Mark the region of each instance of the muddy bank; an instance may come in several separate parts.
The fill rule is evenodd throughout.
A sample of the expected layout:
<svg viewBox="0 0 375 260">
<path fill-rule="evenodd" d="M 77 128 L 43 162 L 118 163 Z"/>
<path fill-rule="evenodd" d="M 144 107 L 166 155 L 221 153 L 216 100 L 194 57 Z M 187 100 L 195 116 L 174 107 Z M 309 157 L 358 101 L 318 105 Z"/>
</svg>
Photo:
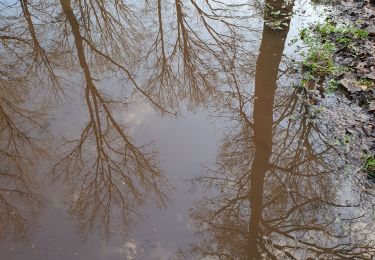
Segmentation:
<svg viewBox="0 0 375 260">
<path fill-rule="evenodd" d="M 326 22 L 322 24 L 315 24 L 300 33 L 301 39 L 310 47 L 302 64 L 303 75 L 302 86 L 308 95 L 308 102 L 319 108 L 319 117 L 333 137 L 332 144 L 340 148 L 341 156 L 345 158 L 349 165 L 354 165 L 350 171 L 355 173 L 357 177 L 362 177 L 366 184 L 374 184 L 375 124 L 375 7 L 368 1 L 337 1 L 332 8 L 332 12 L 328 16 Z"/>
</svg>

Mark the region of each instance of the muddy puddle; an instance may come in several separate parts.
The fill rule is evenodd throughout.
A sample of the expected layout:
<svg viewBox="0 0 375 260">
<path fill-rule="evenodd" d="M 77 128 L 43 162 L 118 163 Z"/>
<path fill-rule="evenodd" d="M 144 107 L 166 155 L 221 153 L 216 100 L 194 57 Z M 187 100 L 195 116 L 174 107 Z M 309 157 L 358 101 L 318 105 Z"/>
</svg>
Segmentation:
<svg viewBox="0 0 375 260">
<path fill-rule="evenodd" d="M 0 127 L 0 259 L 260 259 L 371 259 L 375 254 L 373 195 L 369 186 L 356 173 L 358 167 L 341 156 L 344 147 L 337 144 L 332 126 L 320 119 L 321 107 L 312 105 L 298 86 L 301 79 L 296 66 L 304 47 L 297 39 L 300 30 L 311 23 L 324 19 L 329 7 L 305 0 L 285 1 L 136 1 L 129 3 L 114 0 L 104 1 L 89 0 L 33 1 L 0 1 Z"/>
</svg>

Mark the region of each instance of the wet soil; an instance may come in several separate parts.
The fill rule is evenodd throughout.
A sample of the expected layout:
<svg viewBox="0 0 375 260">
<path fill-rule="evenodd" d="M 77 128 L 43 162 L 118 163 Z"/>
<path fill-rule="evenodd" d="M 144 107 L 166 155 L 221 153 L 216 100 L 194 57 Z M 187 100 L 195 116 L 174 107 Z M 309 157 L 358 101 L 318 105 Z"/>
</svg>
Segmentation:
<svg viewBox="0 0 375 260">
<path fill-rule="evenodd" d="M 348 162 L 352 162 L 358 166 L 354 172 L 360 177 L 372 184 L 375 180 L 369 176 L 372 173 L 362 169 L 366 154 L 375 154 L 375 61 L 375 6 L 368 1 L 335 1 L 331 12 L 327 18 L 331 20 L 336 24 L 344 27 L 355 26 L 366 31 L 369 35 L 364 39 L 360 39 L 354 40 L 351 50 L 344 45 L 338 43 L 336 38 L 331 39 L 338 47 L 334 54 L 334 60 L 336 64 L 349 68 L 350 72 L 344 72 L 333 78 L 340 82 L 339 86 L 334 95 L 325 95 L 324 99 L 318 98 L 323 111 L 320 116 L 324 122 L 326 122 L 335 138 L 343 146 L 342 155 Z M 362 86 L 358 83 L 358 79 L 364 79 L 369 83 L 370 87 Z"/>
<path fill-rule="evenodd" d="M 339 64 L 349 67 L 356 78 L 366 79 L 374 85 L 375 79 L 375 16 L 375 6 L 369 3 L 369 1 L 356 2 L 352 2 L 341 2 L 340 5 L 336 6 L 336 11 L 337 13 L 332 16 L 338 21 L 346 24 L 350 23 L 366 31 L 368 35 L 365 39 L 359 40 L 354 43 L 355 52 L 348 50 L 348 48 L 343 47 L 335 53 L 335 61 Z M 363 90 L 350 89 L 350 86 L 345 84 L 344 87 L 348 93 L 346 93 L 349 98 L 359 105 L 368 109 L 368 112 L 374 114 L 375 91 L 374 86 Z M 351 75 L 342 75 L 349 79 Z"/>
</svg>

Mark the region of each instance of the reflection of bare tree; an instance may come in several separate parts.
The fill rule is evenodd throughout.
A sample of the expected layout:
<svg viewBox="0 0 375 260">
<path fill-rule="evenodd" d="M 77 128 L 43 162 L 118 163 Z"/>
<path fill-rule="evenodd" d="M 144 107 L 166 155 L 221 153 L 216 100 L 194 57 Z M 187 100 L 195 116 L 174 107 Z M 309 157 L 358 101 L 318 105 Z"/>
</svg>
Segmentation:
<svg viewBox="0 0 375 260">
<path fill-rule="evenodd" d="M 31 66 L 26 62 L 31 55 L 26 51 L 28 46 L 32 45 L 30 40 L 24 36 L 20 30 L 13 30 L 15 25 L 14 20 L 10 16 L 7 21 L 1 14 L 0 21 L 0 138 L 0 236 L 8 235 L 17 238 L 24 236 L 27 230 L 27 225 L 31 216 L 36 212 L 41 203 L 35 193 L 35 186 L 33 160 L 40 154 L 40 150 L 37 146 L 38 141 L 33 138 L 32 131 L 36 129 L 41 130 L 40 120 L 42 115 L 41 111 L 30 107 L 27 108 L 26 100 L 31 91 L 28 87 L 31 72 Z M 7 12 L 6 8 L 2 7 L 2 11 Z M 8 26 L 4 25 L 6 21 L 10 24 Z M 38 50 L 38 47 L 30 49 Z"/>
<path fill-rule="evenodd" d="M 59 72 L 63 69 L 68 69 L 68 61 L 62 62 L 62 60 L 69 51 L 60 41 L 61 39 L 55 39 L 53 32 L 49 31 L 53 22 L 52 16 L 47 16 L 46 13 L 53 12 L 54 4 L 41 1 L 32 4 L 26 0 L 20 0 L 13 3 L 5 2 L 0 3 L 1 12 L 0 17 L 0 35 L 2 60 L 1 64 L 6 73 L 2 73 L 3 78 L 4 77 L 21 91 L 28 90 L 26 91 L 36 90 L 40 91 L 40 95 L 52 96 L 61 98 L 66 91 L 60 84 L 64 81 Z M 16 85 L 21 82 L 22 80 L 22 85 Z"/>
<path fill-rule="evenodd" d="M 84 96 L 88 113 L 88 120 L 77 139 L 65 143 L 66 153 L 54 168 L 56 175 L 63 177 L 68 184 L 71 201 L 70 212 L 77 217 L 84 231 L 88 231 L 96 224 L 100 224 L 107 235 L 114 217 L 119 215 L 124 227 L 128 226 L 130 215 L 135 212 L 135 206 L 143 203 L 147 194 L 151 194 L 160 205 L 164 205 L 166 198 L 163 191 L 167 182 L 155 162 L 155 153 L 135 144 L 120 121 L 114 117 L 114 111 L 122 104 L 124 99 L 110 96 L 108 91 L 100 83 L 100 78 L 114 77 L 148 100 L 155 108 L 164 113 L 172 113 L 168 110 L 175 107 L 177 97 L 186 97 L 195 104 L 204 99 L 206 93 L 212 93 L 219 82 L 232 83 L 227 80 L 218 79 L 234 64 L 234 55 L 237 63 L 248 54 L 244 45 L 249 42 L 240 33 L 249 30 L 245 22 L 248 17 L 245 8 L 248 4 L 242 3 L 229 5 L 213 1 L 206 1 L 199 4 L 195 1 L 176 1 L 172 3 L 174 12 L 172 20 L 163 9 L 168 4 L 165 0 L 132 4 L 119 0 L 100 1 L 96 0 L 86 0 L 36 1 L 20 0 L 14 4 L 2 3 L 0 33 L 4 58 L 0 61 L 7 71 L 7 81 L 17 85 L 17 90 L 29 92 L 36 87 L 46 97 L 53 93 L 66 93 L 70 75 L 76 76 L 77 66 L 82 71 L 84 86 Z M 147 43 L 150 31 L 155 29 L 143 27 L 141 16 L 144 10 L 149 15 L 157 14 L 157 34 L 151 44 Z M 150 63 L 154 71 L 145 79 L 137 79 L 137 67 L 145 68 Z M 145 46 L 150 47 L 146 55 L 141 54 Z M 198 23 L 193 23 L 196 14 L 200 17 Z"/>
<path fill-rule="evenodd" d="M 250 24 L 246 23 L 249 19 L 248 9 L 250 4 L 244 1 L 230 4 L 214 1 L 207 1 L 200 3 L 193 1 L 183 1 L 177 0 L 170 4 L 165 1 L 157 0 L 157 23 L 159 27 L 154 41 L 147 57 L 152 63 L 152 73 L 147 83 L 149 92 L 156 96 L 162 103 L 174 105 L 178 105 L 178 100 L 182 98 L 188 98 L 191 106 L 198 104 L 207 99 L 208 94 L 213 94 L 218 87 L 229 79 L 223 79 L 223 73 L 234 64 L 234 57 L 237 53 L 236 62 L 241 62 L 240 56 L 249 58 L 250 53 L 247 44 L 252 43 L 249 36 L 253 29 Z M 172 26 L 166 27 L 172 18 L 174 22 Z M 175 12 L 168 12 L 169 7 Z M 171 19 L 168 15 L 174 15 Z"/>
<path fill-rule="evenodd" d="M 200 230 L 198 234 L 202 240 L 192 246 L 192 254 L 221 259 L 309 259 L 323 258 L 344 259 L 371 259 L 375 253 L 375 247 L 371 238 L 355 237 L 351 230 L 351 225 L 360 219 L 360 215 L 353 217 L 350 213 L 357 204 L 343 204 L 336 196 L 337 184 L 334 180 L 335 153 L 325 143 L 324 137 L 313 123 L 304 116 L 308 114 L 306 105 L 297 98 L 296 93 L 284 96 L 280 95 L 276 98 L 278 69 L 288 29 L 276 32 L 265 26 L 256 69 L 255 90 L 255 97 L 252 120 L 243 100 L 251 100 L 250 94 L 240 92 L 229 101 L 231 110 L 227 111 L 229 117 L 239 124 L 234 129 L 225 139 L 217 159 L 217 168 L 212 175 L 197 179 L 215 190 L 210 195 L 200 201 L 192 211 L 192 217 Z M 348 216 L 340 218 L 341 209 L 345 209 Z M 293 118 L 297 110 L 302 117 Z"/>
<path fill-rule="evenodd" d="M 153 163 L 152 154 L 148 154 L 142 151 L 142 147 L 136 147 L 120 125 L 114 117 L 110 109 L 110 102 L 106 101 L 100 93 L 94 82 L 86 56 L 84 48 L 84 42 L 88 44 L 91 49 L 121 68 L 123 68 L 109 57 L 103 54 L 87 41 L 81 34 L 78 22 L 69 1 L 60 1 L 64 14 L 71 27 L 77 53 L 86 83 L 85 90 L 85 97 L 90 119 L 83 131 L 79 140 L 72 142 L 75 148 L 57 165 L 64 167 L 65 178 L 71 186 L 70 192 L 73 196 L 73 202 L 70 210 L 72 214 L 77 215 L 83 231 L 88 231 L 95 225 L 96 221 L 100 222 L 106 234 L 110 232 L 110 224 L 113 217 L 119 214 L 124 227 L 128 227 L 130 213 L 134 213 L 134 208 L 143 202 L 149 192 L 160 205 L 164 205 L 166 198 L 161 189 L 165 182 L 164 178 L 160 171 Z M 114 206 L 118 206 L 119 212 L 115 211 Z M 109 26 L 107 23 L 102 26 Z"/>
<path fill-rule="evenodd" d="M 164 81 L 166 71 L 157 79 L 162 95 L 157 95 L 151 90 L 155 79 L 150 79 L 146 88 L 142 88 L 128 67 L 132 62 L 122 53 L 129 54 L 142 37 L 138 32 L 137 17 L 132 10 L 132 6 L 116 1 L 103 3 L 99 1 L 60 1 L 64 17 L 71 30 L 71 36 L 85 80 L 85 99 L 89 114 L 89 120 L 79 139 L 68 143 L 74 148 L 57 164 L 55 169 L 64 174 L 64 179 L 69 183 L 72 202 L 70 209 L 71 213 L 77 216 L 82 228 L 86 232 L 99 223 L 108 236 L 113 218 L 120 217 L 124 227 L 128 227 L 129 219 L 137 206 L 141 205 L 149 193 L 161 206 L 165 204 L 166 197 L 163 191 L 166 184 L 164 177 L 154 162 L 154 153 L 146 153 L 145 147 L 136 147 L 121 124 L 113 115 L 112 111 L 117 103 L 110 99 L 98 87 L 93 75 L 97 66 L 104 66 L 124 74 L 128 82 L 162 112 L 168 112 L 167 108 L 172 102 L 164 102 L 162 96 L 170 98 L 168 83 Z M 187 95 L 193 99 L 202 97 L 201 89 L 212 88 L 214 80 L 201 72 L 202 68 L 213 75 L 217 72 L 212 64 L 197 53 L 216 55 L 216 64 L 225 61 L 214 48 L 197 35 L 197 29 L 193 29 L 186 20 L 182 3 L 176 0 L 177 36 L 173 51 L 167 58 L 172 65 L 166 65 L 166 56 L 162 56 L 163 69 L 172 66 L 174 57 L 183 57 L 183 73 L 174 76 L 178 82 L 189 81 L 188 85 L 191 89 Z M 204 22 L 210 34 L 215 34 L 216 48 L 222 48 L 221 55 L 229 46 L 224 40 L 229 42 L 229 36 L 220 35 L 208 23 Z M 158 2 L 159 34 L 155 42 L 162 45 L 162 55 L 165 55 L 166 48 L 163 41 L 163 24 L 161 14 L 161 2 Z M 193 1 L 192 3 L 199 13 L 203 12 Z M 218 17 L 210 16 L 210 19 L 221 21 Z M 235 24 L 226 23 L 230 29 Z M 178 94 L 172 98 L 187 96 Z M 111 9 L 116 6 L 120 9 Z"/>
<path fill-rule="evenodd" d="M 38 126 L 34 112 L 20 109 L 14 105 L 11 94 L 23 91 L 26 97 L 35 88 L 39 88 L 46 97 L 52 92 L 56 91 L 61 79 L 58 75 L 63 73 L 70 74 L 65 65 L 70 64 L 73 68 L 76 54 L 86 82 L 85 91 L 85 98 L 89 114 L 89 121 L 82 131 L 80 139 L 67 142 L 65 146 L 71 149 L 55 168 L 56 174 L 62 175 L 71 186 L 70 191 L 72 195 L 71 213 L 77 216 L 84 231 L 89 230 L 95 223 L 99 222 L 107 234 L 113 216 L 119 216 L 124 223 L 124 228 L 128 226 L 130 212 L 136 213 L 135 208 L 145 200 L 145 196 L 150 193 L 160 205 L 165 205 L 166 196 L 161 190 L 165 187 L 165 179 L 154 163 L 154 153 L 146 151 L 145 146 L 137 147 L 126 133 L 123 126 L 114 117 L 111 110 L 117 102 L 99 91 L 92 75 L 92 70 L 102 65 L 104 72 L 119 70 L 126 75 L 128 81 L 152 103 L 161 110 L 167 112 L 160 106 L 145 92 L 140 88 L 127 68 L 128 63 L 120 60 L 132 51 L 128 42 L 135 34 L 131 25 L 126 26 L 126 19 L 136 19 L 126 5 L 118 1 L 74 1 L 74 8 L 78 9 L 78 14 L 74 13 L 70 1 L 52 2 L 34 2 L 19 0 L 20 9 L 15 5 L 2 3 L 1 32 L 2 53 L 4 65 L 1 74 L 1 122 L 4 145 L 2 152 L 4 167 L 2 174 L 5 183 L 4 192 L 20 194 L 25 200 L 29 195 L 31 201 L 35 197 L 29 189 L 32 174 L 28 170 L 29 160 L 23 153 L 32 153 L 36 150 L 31 139 L 19 126 L 19 122 L 15 122 L 16 118 Z M 14 221 L 21 225 L 22 216 L 5 196 L 3 200 Z M 59 63 L 62 56 L 65 62 Z M 2 222 L 6 224 L 5 214 Z M 12 110 L 12 115 L 6 110 Z"/>
<path fill-rule="evenodd" d="M 0 237 L 9 233 L 15 237 L 20 237 L 24 235 L 27 229 L 26 225 L 30 216 L 38 209 L 39 201 L 34 192 L 33 186 L 35 185 L 34 180 L 32 162 L 39 150 L 35 145 L 36 141 L 29 135 L 30 128 L 39 127 L 39 115 L 33 111 L 28 110 L 20 107 L 17 102 L 20 98 L 20 93 L 14 93 L 13 86 L 8 84 L 4 79 L 0 80 L 1 91 L 0 102 L 0 193 Z"/>
<path fill-rule="evenodd" d="M 66 181 L 71 201 L 70 211 L 78 220 L 83 231 L 87 232 L 96 225 L 101 226 L 105 234 L 109 233 L 113 218 L 119 217 L 126 228 L 137 207 L 142 204 L 149 193 L 162 207 L 167 199 L 164 193 L 166 180 L 155 162 L 155 153 L 135 144 L 114 112 L 122 99 L 111 97 L 100 83 L 100 77 L 121 77 L 124 87 L 130 87 L 147 99 L 153 106 L 164 113 L 171 113 L 168 109 L 175 109 L 179 98 L 188 98 L 194 106 L 206 99 L 208 94 L 221 96 L 225 108 L 231 111 L 231 118 L 238 122 L 240 131 L 232 134 L 225 140 L 218 164 L 218 172 L 223 180 L 215 179 L 224 196 L 213 202 L 216 213 L 205 208 L 209 220 L 202 218 L 209 224 L 217 227 L 217 221 L 224 220 L 221 244 L 217 247 L 235 254 L 257 258 L 260 251 L 269 252 L 286 246 L 285 240 L 295 240 L 295 231 L 326 232 L 323 220 L 316 221 L 312 216 L 323 207 L 340 206 L 330 201 L 334 190 L 329 190 L 330 153 L 319 145 L 321 136 L 314 125 L 304 118 L 299 121 L 286 121 L 299 104 L 295 96 L 274 101 L 277 74 L 287 29 L 275 32 L 265 27 L 257 69 L 253 120 L 248 116 L 253 97 L 240 87 L 251 78 L 249 49 L 251 28 L 247 22 L 250 15 L 247 1 L 228 4 L 218 1 L 158 1 L 132 4 L 119 0 L 64 0 L 48 2 L 20 0 L 17 15 L 8 21 L 2 19 L 0 38 L 7 62 L 0 60 L 8 77 L 7 82 L 17 82 L 11 71 L 28 72 L 21 76 L 24 83 L 35 74 L 44 92 L 61 90 L 62 71 L 75 71 L 77 66 L 82 73 L 84 98 L 89 116 L 79 137 L 62 145 L 68 150 L 56 165 L 55 173 Z M 155 16 L 156 25 L 154 29 L 142 25 L 141 18 L 142 11 Z M 271 11 L 284 8 L 281 13 L 290 11 L 291 5 L 282 6 L 282 1 L 266 1 Z M 266 234 L 277 234 L 279 240 L 272 248 L 260 237 Z M 285 247 L 291 252 L 298 247 L 316 248 L 321 245 L 303 241 L 292 249 Z M 18 147 L 23 143 L 32 147 L 25 135 L 20 135 Z M 36 83 L 34 79 L 29 85 L 17 85 L 17 90 L 26 90 Z M 32 122 L 31 114 L 25 111 L 18 115 Z M 9 102 L 1 107 L 17 111 Z M 234 88 L 230 93 L 218 91 L 230 87 Z M 238 234 L 243 235 L 243 243 L 237 243 Z M 143 80 L 137 77 L 138 66 L 142 74 Z M 310 221 L 309 225 L 301 226 L 301 220 Z M 1 85 L 1 97 L 8 94 Z M 4 152 L 15 150 L 7 145 Z M 142 53 L 144 46 L 149 47 L 146 54 Z M 273 68 L 272 74 L 266 67 Z M 328 234 L 327 242 L 333 237 Z"/>
</svg>

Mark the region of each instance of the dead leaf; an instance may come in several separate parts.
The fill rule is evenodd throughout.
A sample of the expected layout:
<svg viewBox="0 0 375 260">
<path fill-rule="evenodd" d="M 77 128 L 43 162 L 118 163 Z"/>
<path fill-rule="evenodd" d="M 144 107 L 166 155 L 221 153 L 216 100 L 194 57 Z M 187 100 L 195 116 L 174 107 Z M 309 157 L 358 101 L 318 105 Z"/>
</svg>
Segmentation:
<svg viewBox="0 0 375 260">
<path fill-rule="evenodd" d="M 359 62 L 356 67 L 359 73 L 366 73 L 369 71 L 365 68 L 368 66 L 368 63 L 366 62 Z"/>
<path fill-rule="evenodd" d="M 375 71 L 372 71 L 372 72 L 365 74 L 364 77 L 366 77 L 366 78 L 375 80 Z"/>
<path fill-rule="evenodd" d="M 345 78 L 340 81 L 341 83 L 348 91 L 353 93 L 361 91 L 365 91 L 367 90 L 367 86 L 359 84 L 357 80 L 353 78 Z"/>
<path fill-rule="evenodd" d="M 374 36 L 375 34 L 375 25 L 371 25 L 366 28 L 365 29 L 368 33 L 370 36 Z"/>
</svg>

